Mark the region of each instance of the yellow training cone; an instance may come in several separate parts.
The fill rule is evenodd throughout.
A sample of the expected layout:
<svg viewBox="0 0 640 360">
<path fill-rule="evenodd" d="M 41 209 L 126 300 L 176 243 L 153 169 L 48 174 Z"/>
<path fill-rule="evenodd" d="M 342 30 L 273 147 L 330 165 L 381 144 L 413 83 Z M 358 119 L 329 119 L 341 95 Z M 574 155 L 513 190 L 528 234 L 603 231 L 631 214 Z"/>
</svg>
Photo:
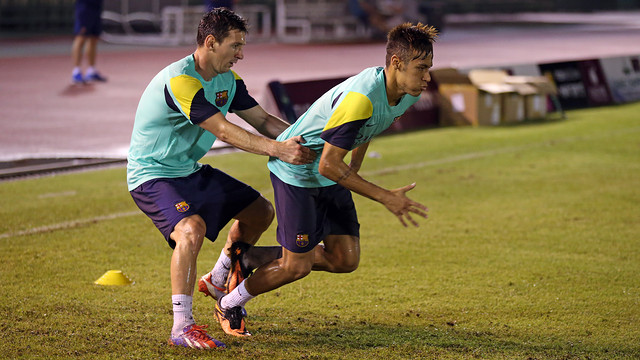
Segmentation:
<svg viewBox="0 0 640 360">
<path fill-rule="evenodd" d="M 100 285 L 129 285 L 133 283 L 127 276 L 123 274 L 121 270 L 109 270 L 97 280 L 93 283 Z"/>
</svg>

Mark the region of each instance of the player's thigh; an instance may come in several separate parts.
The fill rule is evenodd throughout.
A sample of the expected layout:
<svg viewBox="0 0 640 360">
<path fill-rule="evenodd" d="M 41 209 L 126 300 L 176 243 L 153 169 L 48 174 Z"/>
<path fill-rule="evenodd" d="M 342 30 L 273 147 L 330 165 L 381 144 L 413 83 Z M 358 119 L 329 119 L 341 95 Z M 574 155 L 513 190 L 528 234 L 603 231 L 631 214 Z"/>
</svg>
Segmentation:
<svg viewBox="0 0 640 360">
<path fill-rule="evenodd" d="M 206 231 L 206 225 L 203 219 L 199 215 L 195 214 L 183 218 L 175 225 L 173 231 L 170 235 L 170 237 L 177 245 L 184 243 L 189 244 L 190 246 L 199 250 L 203 242 Z"/>
<path fill-rule="evenodd" d="M 246 225 L 262 228 L 267 228 L 273 220 L 275 213 L 273 206 L 273 204 L 261 195 L 233 217 Z"/>
<path fill-rule="evenodd" d="M 183 179 L 155 179 L 146 182 L 130 192 L 131 196 L 138 207 L 143 212 L 152 220 L 154 224 L 163 235 L 171 248 L 175 248 L 175 242 L 172 235 L 176 226 L 185 219 L 197 214 L 197 209 L 186 201 L 181 191 L 181 185 L 178 183 Z"/>
<path fill-rule="evenodd" d="M 360 241 L 359 237 L 352 235 L 328 235 L 323 241 L 325 249 L 330 258 L 345 264 L 355 265 L 359 262 L 360 256 Z"/>
<path fill-rule="evenodd" d="M 313 251 L 316 245 L 321 241 L 325 234 L 324 211 L 318 211 L 320 204 L 316 201 L 318 197 L 319 191 L 317 188 L 306 188 L 294 186 L 283 182 L 271 172 L 271 179 L 274 191 L 274 198 L 276 206 L 276 214 L 278 221 L 278 225 L 276 233 L 277 240 L 284 248 L 293 253 L 307 253 Z"/>
<path fill-rule="evenodd" d="M 314 252 L 312 251 L 301 253 L 290 251 L 283 247 L 283 255 L 280 260 L 280 268 L 284 270 L 294 278 L 297 279 L 301 278 L 307 275 L 311 272 L 314 262 Z"/>
<path fill-rule="evenodd" d="M 326 208 L 327 221 L 330 225 L 329 234 L 336 235 L 351 235 L 359 237 L 359 229 L 360 227 L 356 210 L 351 191 L 338 184 L 331 186 L 323 189 L 321 196 Z"/>
</svg>

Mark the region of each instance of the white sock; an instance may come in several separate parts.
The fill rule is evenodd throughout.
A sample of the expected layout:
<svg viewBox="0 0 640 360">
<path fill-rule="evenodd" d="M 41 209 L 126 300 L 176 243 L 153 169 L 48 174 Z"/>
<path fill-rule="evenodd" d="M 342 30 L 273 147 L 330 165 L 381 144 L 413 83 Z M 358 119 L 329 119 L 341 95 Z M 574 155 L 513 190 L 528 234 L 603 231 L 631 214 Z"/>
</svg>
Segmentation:
<svg viewBox="0 0 640 360">
<path fill-rule="evenodd" d="M 211 272 L 212 276 L 211 279 L 213 284 L 218 287 L 223 288 L 226 283 L 227 277 L 229 273 L 231 265 L 231 259 L 225 254 L 223 249 L 214 267 Z"/>
<path fill-rule="evenodd" d="M 234 290 L 227 295 L 223 297 L 221 301 L 221 305 L 223 309 L 229 309 L 237 306 L 244 307 L 247 302 L 256 296 L 249 294 L 245 287 L 245 280 L 243 280 Z"/>
<path fill-rule="evenodd" d="M 87 75 L 91 75 L 96 73 L 96 71 L 95 67 L 91 66 L 89 67 L 88 67 L 87 71 Z"/>
<path fill-rule="evenodd" d="M 181 331 L 187 326 L 195 323 L 192 313 L 192 296 L 180 294 L 176 295 L 172 295 L 173 310 L 174 318 L 174 322 L 172 330 L 172 336 L 176 337 L 183 332 Z"/>
<path fill-rule="evenodd" d="M 74 75 L 82 73 L 81 72 L 81 68 L 79 67 L 74 67 L 72 74 Z"/>
</svg>

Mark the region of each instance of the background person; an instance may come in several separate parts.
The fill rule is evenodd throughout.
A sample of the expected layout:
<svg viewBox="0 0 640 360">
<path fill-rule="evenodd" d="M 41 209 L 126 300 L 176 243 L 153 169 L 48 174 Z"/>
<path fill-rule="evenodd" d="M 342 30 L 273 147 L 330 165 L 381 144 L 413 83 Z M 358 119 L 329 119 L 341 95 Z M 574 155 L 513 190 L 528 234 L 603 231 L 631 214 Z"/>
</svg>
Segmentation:
<svg viewBox="0 0 640 360">
<path fill-rule="evenodd" d="M 96 70 L 97 45 L 102 29 L 102 23 L 101 16 L 103 4 L 103 0 L 76 0 L 75 7 L 75 18 L 74 33 L 75 35 L 72 46 L 72 59 L 74 67 L 72 73 L 72 83 L 78 84 L 90 81 L 95 81 L 104 82 L 108 80 Z M 83 53 L 85 55 L 88 66 L 85 76 L 83 75 L 82 68 Z"/>
</svg>

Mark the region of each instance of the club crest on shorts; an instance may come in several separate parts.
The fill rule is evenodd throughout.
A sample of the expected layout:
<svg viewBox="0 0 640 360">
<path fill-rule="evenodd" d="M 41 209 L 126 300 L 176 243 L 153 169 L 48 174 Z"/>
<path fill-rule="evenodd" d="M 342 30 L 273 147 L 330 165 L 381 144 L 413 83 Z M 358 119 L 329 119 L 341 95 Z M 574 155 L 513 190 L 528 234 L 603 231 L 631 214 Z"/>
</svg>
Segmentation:
<svg viewBox="0 0 640 360">
<path fill-rule="evenodd" d="M 296 245 L 300 247 L 306 247 L 309 243 L 309 239 L 307 234 L 298 234 L 296 237 Z"/>
<path fill-rule="evenodd" d="M 179 212 L 186 212 L 188 209 L 189 211 L 189 205 L 185 202 L 187 201 L 182 201 L 182 202 L 175 204 L 176 210 Z"/>
<path fill-rule="evenodd" d="M 228 92 L 229 91 L 225 90 L 216 93 L 216 97 L 215 102 L 216 106 L 221 107 L 225 105 L 227 103 L 228 99 Z"/>
</svg>

